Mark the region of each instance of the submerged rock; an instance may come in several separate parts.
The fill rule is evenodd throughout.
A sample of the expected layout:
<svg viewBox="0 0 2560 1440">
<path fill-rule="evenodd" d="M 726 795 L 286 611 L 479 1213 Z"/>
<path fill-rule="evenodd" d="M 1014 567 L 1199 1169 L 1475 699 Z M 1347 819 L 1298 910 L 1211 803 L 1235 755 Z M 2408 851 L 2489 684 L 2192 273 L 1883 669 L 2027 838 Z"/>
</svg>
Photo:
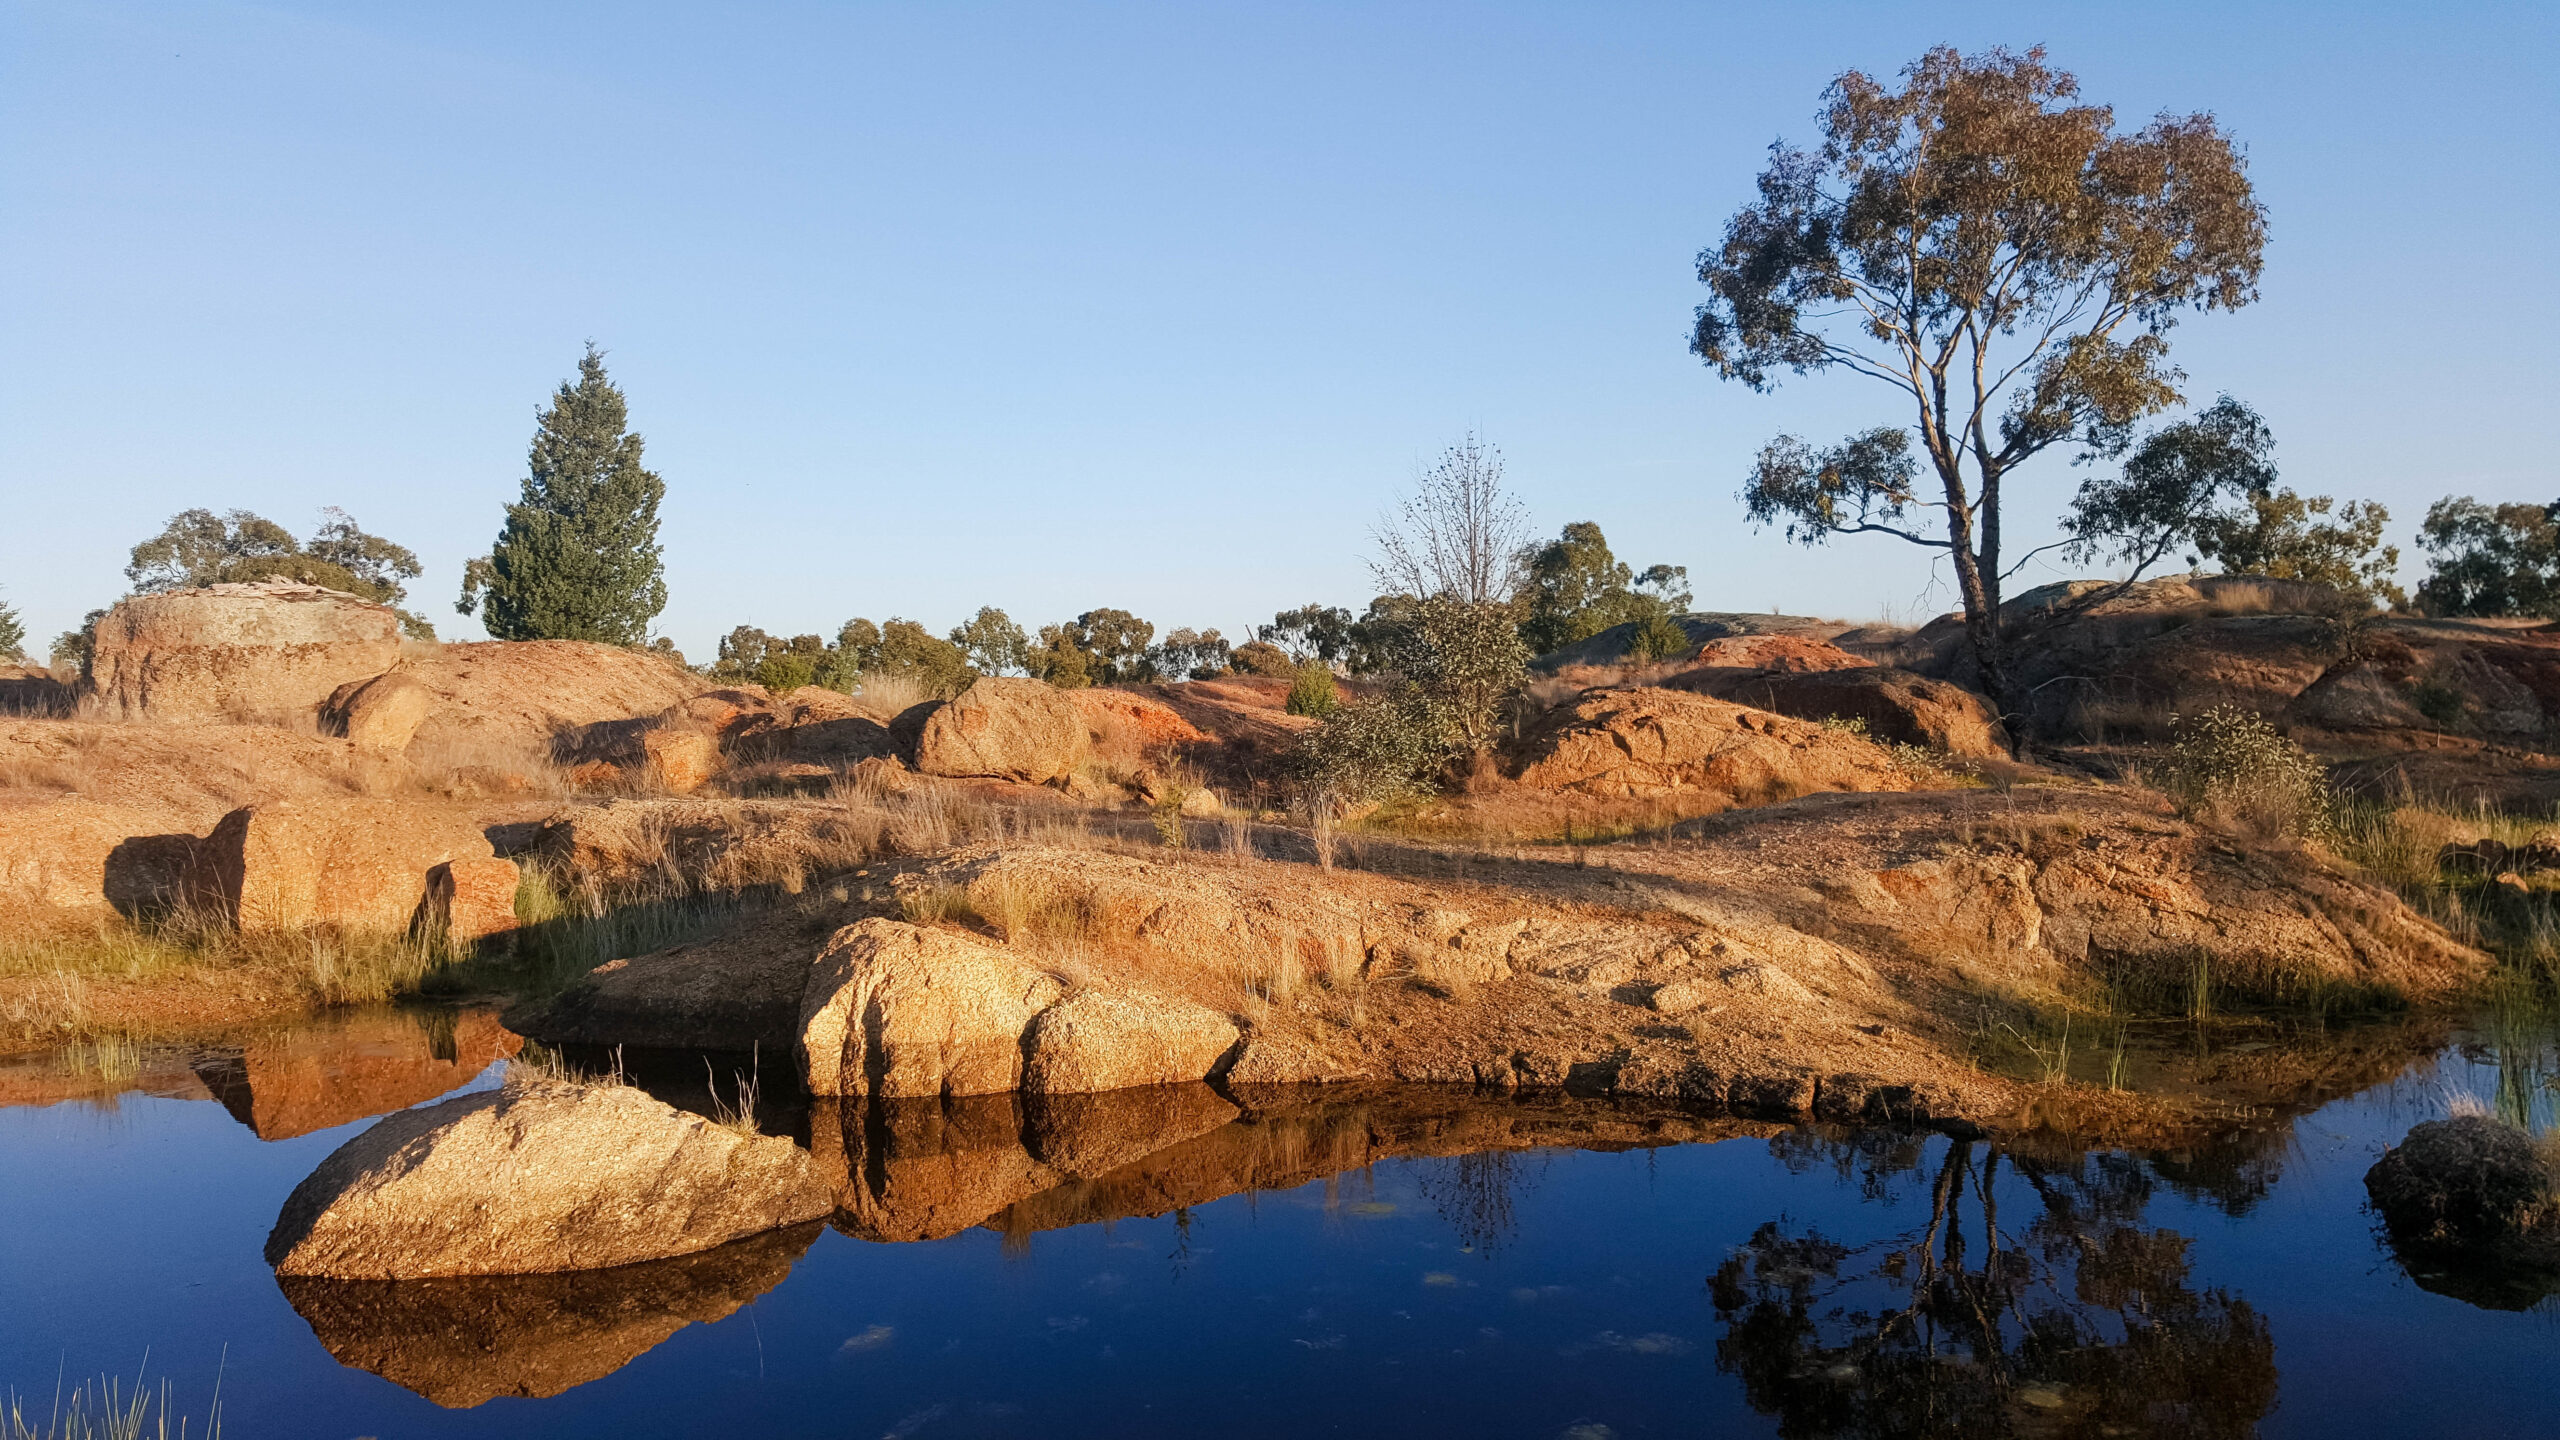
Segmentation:
<svg viewBox="0 0 2560 1440">
<path fill-rule="evenodd" d="M 2560 1196 L 2555 1196 L 2555 1177 L 2524 1130 L 2481 1116 L 2461 1116 L 2414 1126 L 2400 1146 L 2389 1149 L 2364 1177 L 2368 1194 L 2394 1237 L 2406 1240 L 2470 1243 L 2501 1240 L 2540 1228 L 2560 1215 Z"/>
<path fill-rule="evenodd" d="M 618 1266 L 688 1254 L 826 1215 L 832 1203 L 828 1187 L 807 1153 L 786 1140 L 737 1133 L 624 1086 L 537 1082 L 463 1096 L 389 1117 L 332 1154 L 287 1198 L 264 1255 L 279 1274 L 358 1279 L 545 1273 Z"/>
<path fill-rule="evenodd" d="M 546 1398 L 614 1373 L 688 1324 L 719 1321 L 780 1283 L 820 1232 L 816 1224 L 802 1224 L 689 1255 L 602 1270 L 538 1275 L 479 1276 L 393 1281 L 280 1276 L 284 1296 L 332 1356 L 342 1364 L 370 1371 L 448 1409 L 470 1408 L 500 1397 Z"/>
<path fill-rule="evenodd" d="M 812 1095 L 873 1094 L 888 1097 L 983 1094 L 1014 1090 L 1024 1082 L 1023 1037 L 1033 1018 L 1060 995 L 1059 983 L 997 946 L 955 933 L 874 917 L 841 930 L 819 955 L 805 982 L 798 1029 L 803 1073 Z"/>
</svg>

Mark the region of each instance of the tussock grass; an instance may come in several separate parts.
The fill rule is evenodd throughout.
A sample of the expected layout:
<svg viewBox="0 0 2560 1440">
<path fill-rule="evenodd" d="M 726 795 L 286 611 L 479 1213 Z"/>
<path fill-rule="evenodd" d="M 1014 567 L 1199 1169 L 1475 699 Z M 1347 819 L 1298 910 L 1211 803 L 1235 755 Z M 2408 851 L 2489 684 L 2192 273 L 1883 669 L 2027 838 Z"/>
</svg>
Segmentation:
<svg viewBox="0 0 2560 1440">
<path fill-rule="evenodd" d="M 341 931 L 318 927 L 298 931 L 241 933 L 220 922 L 184 912 L 157 920 L 99 919 L 88 926 L 0 934 L 0 982 L 15 981 L 0 999 L 0 1026 L 20 1040 L 118 1033 L 109 1015 L 122 1012 L 114 991 L 138 985 L 253 987 L 280 992 L 306 1006 L 365 1003 L 411 993 L 464 957 L 457 949 L 432 936 Z"/>
<path fill-rule="evenodd" d="M 2513 876 L 2448 872 L 2438 862 L 2445 847 L 2493 841 L 2517 848 L 2538 840 L 2548 843 L 2560 829 L 2560 814 L 2516 815 L 2481 805 L 2430 803 L 2405 792 L 2390 798 L 2354 797 L 2340 803 L 2329 845 L 2338 858 L 2399 893 L 2414 908 L 2461 941 L 2489 951 L 2502 961 L 2497 1000 L 2542 1005 L 2560 1002 L 2560 872 Z"/>
<path fill-rule="evenodd" d="M 0 1440 L 196 1440 L 219 1440 L 221 1429 L 220 1379 L 200 1425 L 191 1417 L 173 1417 L 172 1389 L 165 1378 L 154 1391 L 139 1370 L 129 1388 L 119 1377 L 103 1375 L 83 1381 L 66 1392 L 57 1384 L 49 1403 L 41 1407 L 42 1424 L 30 1417 L 30 1401 L 12 1389 L 7 1395 L 5 1413 L 0 1413 Z"/>
</svg>

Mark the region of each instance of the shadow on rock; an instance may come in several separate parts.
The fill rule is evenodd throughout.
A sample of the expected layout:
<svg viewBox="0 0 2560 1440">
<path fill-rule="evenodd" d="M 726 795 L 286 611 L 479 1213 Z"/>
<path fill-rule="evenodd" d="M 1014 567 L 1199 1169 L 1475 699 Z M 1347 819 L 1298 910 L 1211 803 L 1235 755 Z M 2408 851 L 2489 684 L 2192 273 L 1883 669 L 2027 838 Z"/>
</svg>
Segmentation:
<svg viewBox="0 0 2560 1440">
<path fill-rule="evenodd" d="M 447 1408 L 468 1408 L 498 1397 L 546 1398 L 616 1372 L 688 1324 L 719 1321 L 780 1283 L 822 1228 L 806 1223 L 692 1255 L 601 1270 L 552 1274 L 381 1281 L 279 1276 L 279 1287 L 325 1348 L 341 1363 L 372 1372 Z"/>
</svg>

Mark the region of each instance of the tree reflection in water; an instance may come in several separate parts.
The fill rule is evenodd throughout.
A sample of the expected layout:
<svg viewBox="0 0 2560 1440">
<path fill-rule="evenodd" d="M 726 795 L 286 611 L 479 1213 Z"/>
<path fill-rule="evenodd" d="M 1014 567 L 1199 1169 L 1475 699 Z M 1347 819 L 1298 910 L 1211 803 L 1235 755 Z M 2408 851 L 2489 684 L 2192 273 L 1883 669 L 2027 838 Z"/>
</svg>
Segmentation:
<svg viewBox="0 0 2560 1440">
<path fill-rule="evenodd" d="M 1779 1419 L 1782 1436 L 2079 1436 L 2218 1437 L 2250 1435 L 2275 1402 L 2278 1379 L 2268 1324 L 2245 1300 L 2191 1284 L 2187 1236 L 2143 1224 L 2156 1181 L 2147 1164 L 2122 1154 L 2026 1157 L 1983 1142 L 1870 1134 L 1844 1142 L 1799 1132 L 1773 1142 L 1793 1165 L 1830 1162 L 1859 1170 L 1866 1214 L 1892 1213 L 1926 1196 L 1927 1223 L 1890 1237 L 1853 1245 L 1781 1219 L 1765 1224 L 1713 1274 L 1708 1287 L 1725 1332 L 1716 1349 L 1719 1368 L 1741 1378 L 1751 1405 Z M 2031 1204 L 2021 1228 L 2017 1201 Z"/>
</svg>

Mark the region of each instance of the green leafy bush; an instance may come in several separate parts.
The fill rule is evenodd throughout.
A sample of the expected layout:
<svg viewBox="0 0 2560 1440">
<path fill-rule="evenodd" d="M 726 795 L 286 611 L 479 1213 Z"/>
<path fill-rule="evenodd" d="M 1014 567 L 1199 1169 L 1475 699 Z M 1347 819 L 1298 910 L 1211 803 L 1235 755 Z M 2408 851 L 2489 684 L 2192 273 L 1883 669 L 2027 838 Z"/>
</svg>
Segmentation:
<svg viewBox="0 0 2560 1440">
<path fill-rule="evenodd" d="M 1646 616 L 1637 622 L 1629 641 L 1628 657 L 1638 663 L 1653 664 L 1684 658 L 1699 648 L 1685 629 L 1666 612 Z"/>
<path fill-rule="evenodd" d="M 2187 812 L 2268 833 L 2320 838 L 2335 829 L 2335 804 L 2327 785 L 2326 767 L 2288 739 L 2260 714 L 2235 706 L 2217 706 L 2181 720 L 2167 764 L 2157 779 Z"/>
<path fill-rule="evenodd" d="M 1356 704 L 1339 707 L 1305 737 L 1298 757 L 1303 779 L 1311 790 L 1349 801 L 1384 800 L 1426 789 L 1429 776 L 1446 763 L 1448 751 L 1419 687 L 1407 683 L 1384 695 Z"/>
<path fill-rule="evenodd" d="M 1286 703 L 1287 713 L 1321 719 L 1334 713 L 1340 704 L 1337 684 L 1331 668 L 1318 661 L 1311 661 L 1296 670 Z"/>
<path fill-rule="evenodd" d="M 13 607 L 0 602 L 0 660 L 17 660 L 23 658 L 23 649 L 25 638 L 24 624 Z"/>
</svg>

